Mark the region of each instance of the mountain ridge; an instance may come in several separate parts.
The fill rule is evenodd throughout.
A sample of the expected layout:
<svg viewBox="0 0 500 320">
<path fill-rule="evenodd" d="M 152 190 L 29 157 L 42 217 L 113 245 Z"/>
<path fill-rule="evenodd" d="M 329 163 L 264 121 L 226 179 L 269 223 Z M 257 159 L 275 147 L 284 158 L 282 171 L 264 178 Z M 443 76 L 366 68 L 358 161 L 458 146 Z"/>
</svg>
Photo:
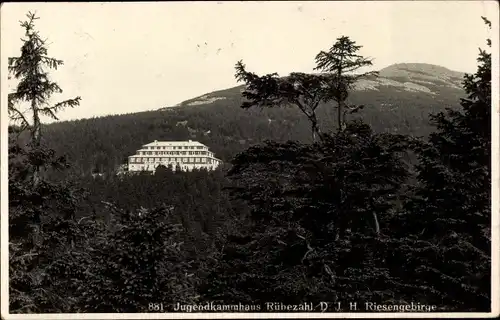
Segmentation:
<svg viewBox="0 0 500 320">
<path fill-rule="evenodd" d="M 438 90 L 429 88 L 430 87 L 448 87 L 462 91 L 461 83 L 466 73 L 452 70 L 439 65 L 424 63 L 396 63 L 379 70 L 379 77 L 370 76 L 357 82 L 354 89 L 355 91 L 380 90 L 380 86 L 390 86 L 399 87 L 403 90 L 426 93 L 434 96 Z M 233 87 L 212 91 L 190 99 L 181 102 L 173 106 L 158 108 L 157 111 L 165 111 L 171 108 L 187 106 L 208 105 L 218 100 L 226 100 L 228 95 L 232 96 L 242 92 L 245 86 L 239 85 Z"/>
</svg>

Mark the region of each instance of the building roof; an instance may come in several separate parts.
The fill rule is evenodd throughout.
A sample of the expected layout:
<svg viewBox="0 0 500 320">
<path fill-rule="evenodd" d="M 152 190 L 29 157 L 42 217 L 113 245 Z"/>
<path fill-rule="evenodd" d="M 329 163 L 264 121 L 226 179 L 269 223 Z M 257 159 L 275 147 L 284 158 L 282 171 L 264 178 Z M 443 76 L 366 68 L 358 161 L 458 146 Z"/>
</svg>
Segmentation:
<svg viewBox="0 0 500 320">
<path fill-rule="evenodd" d="M 143 144 L 144 148 L 146 146 L 182 146 L 186 145 L 193 146 L 203 146 L 207 147 L 205 145 L 197 141 L 187 140 L 189 141 L 158 141 L 156 140 L 152 142 L 144 145 Z"/>
</svg>

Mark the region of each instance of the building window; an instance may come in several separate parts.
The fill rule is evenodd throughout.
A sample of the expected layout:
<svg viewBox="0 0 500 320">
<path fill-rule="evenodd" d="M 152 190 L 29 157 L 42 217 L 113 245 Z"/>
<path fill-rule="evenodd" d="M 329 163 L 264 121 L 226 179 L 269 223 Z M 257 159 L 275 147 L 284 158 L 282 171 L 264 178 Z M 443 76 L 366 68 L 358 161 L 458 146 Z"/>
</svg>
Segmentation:
<svg viewBox="0 0 500 320">
<path fill-rule="evenodd" d="M 183 158 L 183 160 L 182 158 L 183 162 L 187 162 L 187 158 Z"/>
<path fill-rule="evenodd" d="M 204 163 L 206 162 L 206 158 L 201 158 L 201 162 Z"/>
</svg>

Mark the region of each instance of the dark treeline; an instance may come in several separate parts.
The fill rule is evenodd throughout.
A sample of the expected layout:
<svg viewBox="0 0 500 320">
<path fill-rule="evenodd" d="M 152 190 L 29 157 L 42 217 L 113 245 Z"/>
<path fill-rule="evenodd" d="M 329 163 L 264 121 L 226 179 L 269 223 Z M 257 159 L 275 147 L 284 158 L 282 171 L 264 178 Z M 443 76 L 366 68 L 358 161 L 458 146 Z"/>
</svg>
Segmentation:
<svg viewBox="0 0 500 320">
<path fill-rule="evenodd" d="M 351 98 L 352 84 L 364 77 L 370 78 L 378 75 L 353 73 L 358 68 L 372 64 L 357 53 L 360 47 L 347 37 L 340 37 L 329 50 L 320 52 L 316 58 L 318 74 L 293 73 L 284 78 L 274 74 L 260 76 L 246 70 L 242 61 L 236 65 L 236 78 L 245 84 L 234 113 L 223 113 L 223 106 L 212 106 L 210 122 L 196 107 L 41 126 L 40 114 L 55 117 L 61 108 L 78 106 L 79 97 L 48 107 L 47 98 L 61 90 L 48 80 L 48 70 L 63 62 L 48 57 L 45 43 L 34 30 L 34 14 L 22 26 L 27 32 L 21 56 L 9 60 L 9 72 L 20 81 L 16 91 L 9 95 L 9 116 L 19 124 L 9 128 L 9 296 L 11 313 L 84 312 L 143 312 L 170 311 L 174 303 L 191 304 L 212 301 L 227 304 L 262 304 L 272 301 L 287 303 L 338 301 L 434 305 L 437 311 L 490 311 L 491 230 L 490 226 L 491 56 L 481 50 L 476 74 L 464 77 L 465 95 L 454 108 L 432 115 L 427 125 L 419 109 L 413 122 L 394 124 L 401 120 Z M 94 171 L 112 173 L 115 166 L 144 142 L 157 139 L 186 139 L 191 137 L 208 144 L 230 164 L 215 171 L 173 172 L 162 166 L 153 174 L 119 175 L 109 174 L 93 177 L 87 173 Z M 29 119 L 16 105 L 19 101 L 31 102 Z M 197 124 L 193 137 L 181 122 L 191 112 L 188 125 Z M 270 114 L 282 127 L 269 126 Z M 168 122 L 157 114 L 170 114 Z M 233 114 L 235 118 L 223 119 L 223 114 Z M 211 129 L 211 136 L 198 134 Z"/>
</svg>

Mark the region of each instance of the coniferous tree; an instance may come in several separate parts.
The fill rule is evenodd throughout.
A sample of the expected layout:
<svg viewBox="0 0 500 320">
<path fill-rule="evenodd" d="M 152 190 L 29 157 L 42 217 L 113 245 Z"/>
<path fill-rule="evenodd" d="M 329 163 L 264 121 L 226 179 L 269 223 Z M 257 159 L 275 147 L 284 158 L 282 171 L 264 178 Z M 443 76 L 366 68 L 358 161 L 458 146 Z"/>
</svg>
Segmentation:
<svg viewBox="0 0 500 320">
<path fill-rule="evenodd" d="M 57 119 L 56 113 L 64 107 L 79 105 L 80 97 L 48 106 L 51 94 L 62 91 L 56 83 L 51 81 L 45 68 L 56 69 L 63 61 L 48 57 L 45 43 L 34 28 L 34 21 L 38 18 L 32 13 L 27 13 L 28 20 L 20 24 L 25 30 L 26 39 L 22 39 L 21 56 L 9 58 L 9 72 L 18 82 L 15 92 L 8 94 L 8 108 L 10 119 L 14 125 L 9 131 L 9 235 L 10 298 L 9 305 L 12 313 L 23 312 L 58 311 L 66 311 L 68 300 L 64 299 L 70 287 L 70 278 L 58 279 L 54 266 L 61 262 L 68 266 L 75 262 L 70 253 L 78 244 L 76 223 L 74 219 L 77 203 L 83 194 L 80 190 L 64 183 L 53 183 L 43 178 L 41 174 L 45 169 L 65 169 L 68 165 L 63 157 L 58 157 L 55 152 L 42 144 L 42 126 L 40 116 L 45 115 Z M 21 103 L 29 103 L 28 112 L 22 112 Z M 28 132 L 28 143 L 24 143 L 21 135 Z"/>
<path fill-rule="evenodd" d="M 360 69 L 372 65 L 372 61 L 356 53 L 363 47 L 356 45 L 354 41 L 350 40 L 349 37 L 344 36 L 337 39 L 336 43 L 327 52 L 321 51 L 316 57 L 317 66 L 315 69 L 326 73 L 330 75 L 330 82 L 332 83 L 333 99 L 337 105 L 337 112 L 338 130 L 342 130 L 345 126 L 346 120 L 346 115 L 354 113 L 363 108 L 363 105 L 347 105 L 346 102 L 348 97 L 349 91 L 353 89 L 355 82 L 362 78 L 372 75 L 377 75 L 378 72 L 354 73 Z"/>
<path fill-rule="evenodd" d="M 78 311 L 89 312 L 151 312 L 172 311 L 171 306 L 176 303 L 187 304 L 196 303 L 196 295 L 194 290 L 196 281 L 192 274 L 193 270 L 182 246 L 179 225 L 172 223 L 173 206 L 162 206 L 150 209 L 126 210 L 119 209 L 109 202 L 106 207 L 112 212 L 112 218 L 100 235 L 102 240 L 95 243 L 87 261 L 83 261 L 88 269 L 83 279 L 87 282 L 80 286 L 77 292 L 79 298 L 75 304 Z M 160 306 L 165 309 L 160 310 Z"/>
<path fill-rule="evenodd" d="M 414 198 L 408 204 L 409 214 L 397 218 L 403 221 L 398 231 L 405 234 L 406 244 L 399 248 L 415 248 L 415 250 L 398 250 L 403 261 L 407 261 L 406 267 L 412 270 L 410 281 L 417 281 L 422 285 L 432 287 L 434 291 L 426 297 L 458 311 L 486 311 L 490 309 L 491 225 L 491 54 L 480 48 L 476 74 L 465 76 L 463 85 L 468 97 L 461 101 L 462 111 L 448 110 L 432 116 L 432 121 L 437 128 L 436 132 L 431 134 L 428 141 L 415 142 L 415 150 L 419 158 L 417 172 L 420 183 L 416 188 Z M 488 26 L 489 21 L 483 18 Z"/>
<path fill-rule="evenodd" d="M 490 192 L 491 176 L 491 54 L 480 48 L 478 60 L 478 67 L 476 73 L 472 75 L 466 75 L 464 81 L 464 88 L 468 96 L 461 101 L 462 111 L 449 110 L 432 116 L 432 121 L 437 127 L 437 132 L 430 135 L 429 142 L 419 145 L 417 150 L 421 161 L 418 167 L 419 178 L 422 182 L 422 186 L 418 191 L 419 198 L 426 202 L 422 206 L 426 212 L 421 214 L 429 224 L 429 228 L 424 232 L 439 237 L 453 231 L 461 235 L 467 235 L 464 240 L 470 241 L 483 250 L 489 250 L 489 239 L 485 236 L 489 231 L 491 212 L 491 196 Z"/>
<path fill-rule="evenodd" d="M 338 130 L 343 130 L 346 114 L 354 113 L 363 108 L 363 106 L 347 106 L 346 102 L 348 95 L 348 91 L 357 80 L 370 75 L 376 75 L 375 72 L 356 74 L 351 73 L 363 67 L 370 66 L 372 61 L 355 53 L 362 47 L 357 45 L 346 36 L 337 39 L 337 41 L 328 52 L 321 51 L 316 57 L 316 70 L 321 70 L 323 74 L 292 73 L 286 77 L 280 77 L 275 73 L 259 76 L 254 73 L 246 71 L 245 66 L 241 60 L 236 65 L 236 80 L 245 82 L 246 88 L 241 95 L 248 100 L 242 103 L 241 108 L 249 108 L 253 106 L 262 107 L 270 107 L 294 105 L 306 116 L 311 125 L 312 138 L 313 142 L 321 138 L 321 130 L 318 122 L 317 109 L 320 104 L 335 101 L 338 109 Z"/>
<path fill-rule="evenodd" d="M 394 204 L 393 194 L 397 192 L 408 174 L 406 166 L 400 155 L 407 149 L 407 139 L 403 136 L 387 134 L 374 134 L 368 125 L 358 122 L 351 122 L 344 130 L 333 135 L 324 135 L 322 142 L 311 145 L 294 142 L 282 143 L 270 142 L 252 147 L 236 156 L 229 174 L 235 185 L 230 189 L 233 196 L 244 201 L 249 205 L 251 212 L 249 224 L 229 237 L 219 268 L 214 272 L 212 286 L 206 293 L 209 297 L 228 302 L 241 301 L 259 303 L 267 301 L 282 301 L 286 303 L 300 303 L 306 301 L 321 301 L 334 292 L 339 299 L 353 299 L 371 301 L 386 301 L 391 297 L 389 277 L 383 263 L 383 255 L 376 256 L 375 252 L 386 246 L 384 233 L 388 232 L 390 217 Z M 373 286 L 358 284 L 370 282 L 377 283 Z M 389 292 L 378 296 L 380 290 Z"/>
<path fill-rule="evenodd" d="M 16 91 L 8 94 L 8 109 L 11 120 L 20 122 L 21 128 L 29 130 L 31 137 L 31 144 L 34 149 L 40 148 L 41 144 L 41 116 L 48 116 L 56 120 L 58 119 L 56 115 L 57 112 L 67 107 L 73 107 L 79 105 L 80 97 L 75 98 L 62 101 L 50 106 L 49 103 L 51 96 L 55 93 L 62 93 L 62 90 L 57 83 L 50 80 L 49 74 L 46 68 L 52 69 L 56 69 L 63 64 L 63 61 L 47 56 L 47 50 L 46 41 L 41 38 L 38 32 L 34 28 L 34 22 L 38 19 L 34 13 L 29 12 L 27 15 L 28 20 L 20 23 L 24 29 L 26 38 L 22 40 L 21 55 L 18 57 L 9 57 L 9 73 L 19 82 L 16 87 Z M 33 165 L 33 184 L 36 185 L 39 180 L 39 166 Z M 26 102 L 29 104 L 29 115 L 22 111 L 16 104 Z M 31 115 L 32 121 L 28 120 Z"/>
</svg>

